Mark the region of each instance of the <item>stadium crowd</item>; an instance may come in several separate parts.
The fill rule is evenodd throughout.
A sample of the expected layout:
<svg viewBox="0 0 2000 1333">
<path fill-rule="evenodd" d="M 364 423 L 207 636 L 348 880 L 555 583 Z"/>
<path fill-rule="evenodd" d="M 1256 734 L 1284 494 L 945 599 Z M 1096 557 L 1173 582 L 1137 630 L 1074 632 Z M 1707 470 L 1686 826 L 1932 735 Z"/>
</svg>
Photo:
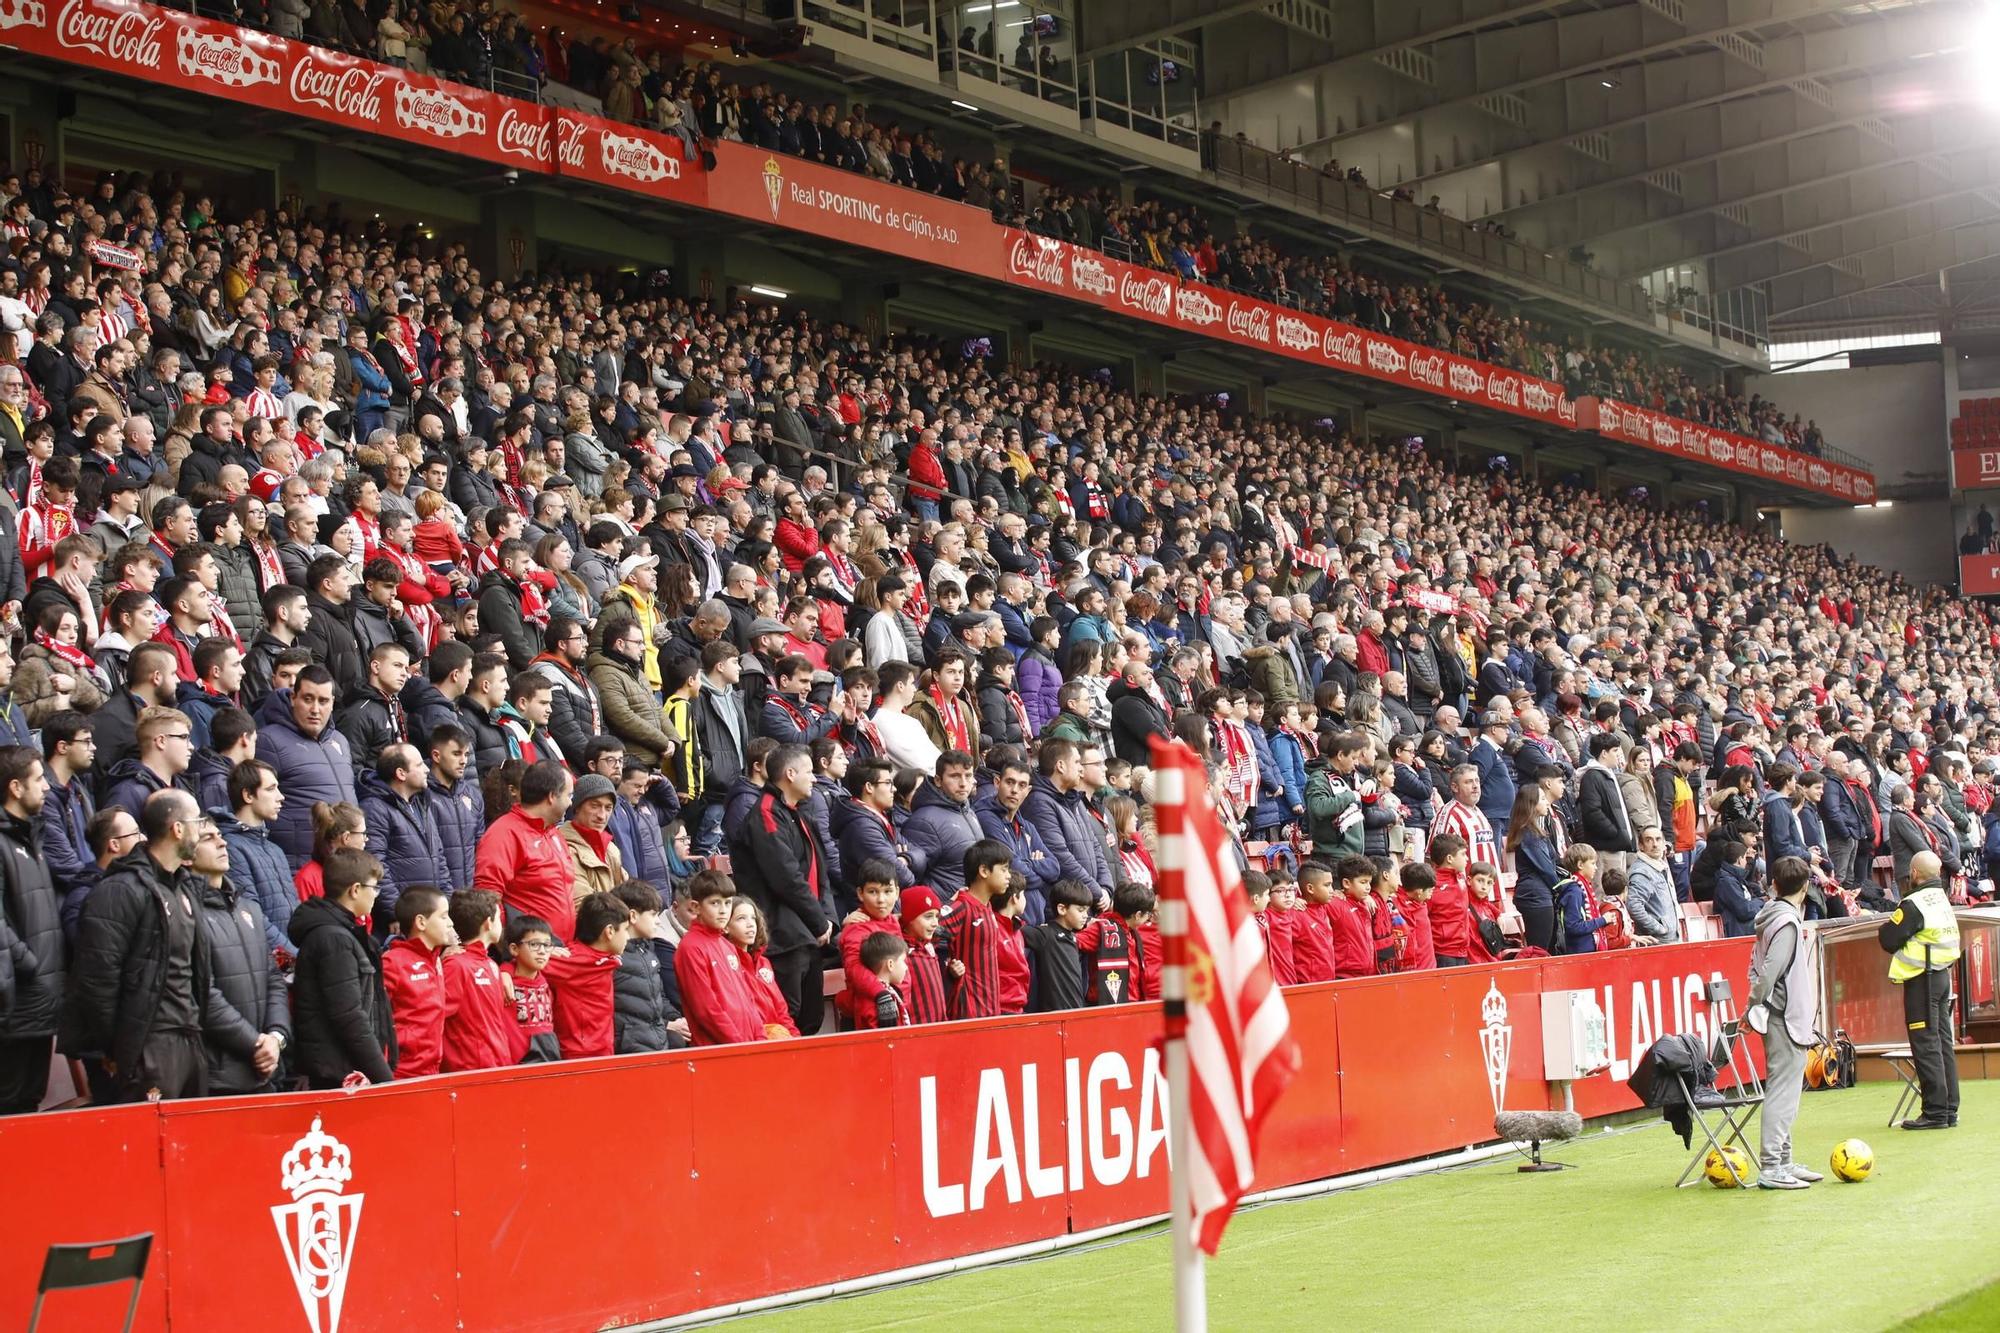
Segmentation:
<svg viewBox="0 0 2000 1333">
<path fill-rule="evenodd" d="M 1178 736 L 1206 756 L 1283 982 L 1677 940 L 1690 897 L 1745 934 L 1771 877 L 1811 866 L 1815 911 L 1861 911 L 1894 900 L 1872 863 L 1937 850 L 1961 893 L 1982 893 L 2000 715 L 1991 671 L 2000 636 L 1983 608 L 1695 514 L 1454 469 L 1431 452 L 1129 391 L 1104 375 L 968 360 L 927 339 L 877 339 L 770 305 L 691 303 L 643 274 L 488 281 L 462 252 L 337 215 L 218 217 L 169 181 L 108 177 L 85 199 L 33 174 L 0 176 L 0 452 L 6 471 L 0 518 L 0 1112 L 38 1106 L 55 1048 L 97 1100 L 386 1081 L 444 1070 L 820 1032 L 825 970 L 839 968 L 838 1025 L 898 1025 L 1153 996 L 1149 741 Z M 94 262 L 95 240 L 139 250 L 137 271 Z"/>
</svg>

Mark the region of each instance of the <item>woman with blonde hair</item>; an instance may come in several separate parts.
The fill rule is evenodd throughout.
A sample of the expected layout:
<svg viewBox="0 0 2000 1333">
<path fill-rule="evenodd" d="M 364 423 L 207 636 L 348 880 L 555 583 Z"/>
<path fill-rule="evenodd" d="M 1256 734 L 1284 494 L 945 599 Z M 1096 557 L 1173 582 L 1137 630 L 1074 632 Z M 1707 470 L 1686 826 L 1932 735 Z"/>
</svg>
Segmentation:
<svg viewBox="0 0 2000 1333">
<path fill-rule="evenodd" d="M 294 881 L 301 902 L 323 896 L 324 862 L 333 852 L 341 850 L 365 851 L 367 835 L 366 819 L 360 808 L 351 802 L 314 802 L 311 810 L 314 839 L 312 856 L 296 873 Z"/>
</svg>

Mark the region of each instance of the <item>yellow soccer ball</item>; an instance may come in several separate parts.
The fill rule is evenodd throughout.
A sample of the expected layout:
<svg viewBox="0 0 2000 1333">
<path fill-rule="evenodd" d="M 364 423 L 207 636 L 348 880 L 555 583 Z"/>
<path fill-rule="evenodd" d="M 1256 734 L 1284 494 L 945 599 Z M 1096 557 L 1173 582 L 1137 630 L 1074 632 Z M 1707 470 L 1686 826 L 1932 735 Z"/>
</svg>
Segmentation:
<svg viewBox="0 0 2000 1333">
<path fill-rule="evenodd" d="M 1858 1139 L 1850 1138 L 1836 1145 L 1832 1152 L 1829 1164 L 1832 1174 L 1841 1181 L 1853 1183 L 1865 1180 L 1872 1172 L 1875 1162 L 1874 1155 L 1869 1145 Z"/>
<path fill-rule="evenodd" d="M 1754 1183 L 1755 1169 L 1746 1154 L 1734 1146 L 1727 1146 L 1719 1150 L 1711 1150 L 1704 1163 L 1704 1177 L 1713 1187 L 1727 1189 Z"/>
</svg>

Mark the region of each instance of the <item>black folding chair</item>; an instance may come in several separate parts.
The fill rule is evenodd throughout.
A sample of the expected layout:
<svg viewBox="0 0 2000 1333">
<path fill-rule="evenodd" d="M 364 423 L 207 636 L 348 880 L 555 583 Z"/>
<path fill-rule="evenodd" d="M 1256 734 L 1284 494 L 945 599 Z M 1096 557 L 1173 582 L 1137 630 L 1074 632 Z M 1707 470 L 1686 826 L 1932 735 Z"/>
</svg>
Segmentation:
<svg viewBox="0 0 2000 1333">
<path fill-rule="evenodd" d="M 154 1237 L 150 1232 L 122 1239 L 94 1244 L 52 1245 L 48 1248 L 27 1333 L 37 1332 L 47 1294 L 53 1291 L 77 1290 L 129 1281 L 133 1284 L 122 1333 L 131 1333 Z"/>
<path fill-rule="evenodd" d="M 1764 1086 L 1747 1055 L 1739 1065 L 1735 1052 L 1744 1031 L 1741 1019 L 1729 1016 L 1731 989 L 1727 980 L 1711 982 L 1707 992 L 1711 1027 L 1715 1035 L 1709 1046 L 1709 1060 L 1717 1072 L 1718 1083 L 1725 1069 L 1732 1077 L 1732 1086 L 1726 1092 L 1715 1088 L 1700 1095 L 1686 1072 L 1675 1072 L 1692 1117 L 1703 1137 L 1677 1184 L 1677 1188 L 1694 1184 L 1712 1151 L 1717 1154 L 1738 1186 L 1746 1188 L 1757 1180 L 1754 1165 L 1746 1175 L 1739 1172 L 1723 1149 L 1734 1145 L 1753 1164 L 1758 1160 L 1758 1152 L 1747 1137 L 1748 1127 L 1764 1100 Z"/>
</svg>

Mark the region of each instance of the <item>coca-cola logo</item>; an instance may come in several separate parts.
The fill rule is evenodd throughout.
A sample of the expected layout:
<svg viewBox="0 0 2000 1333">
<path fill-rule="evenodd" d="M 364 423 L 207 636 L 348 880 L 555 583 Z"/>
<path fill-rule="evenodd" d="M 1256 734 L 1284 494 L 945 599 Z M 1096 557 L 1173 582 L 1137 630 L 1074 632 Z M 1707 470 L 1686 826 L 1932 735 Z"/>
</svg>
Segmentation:
<svg viewBox="0 0 2000 1333">
<path fill-rule="evenodd" d="M 585 160 L 585 136 L 588 126 L 585 121 L 564 117 L 558 121 L 556 157 L 561 168 L 572 171 L 581 170 Z"/>
<path fill-rule="evenodd" d="M 1408 358 L 1387 342 L 1369 337 L 1365 342 L 1366 363 L 1371 370 L 1390 375 L 1400 375 L 1408 365 Z"/>
<path fill-rule="evenodd" d="M 1731 464 L 1735 461 L 1737 450 L 1733 442 L 1726 437 L 1716 436 L 1709 441 L 1709 455 L 1712 461 L 1722 464 Z"/>
<path fill-rule="evenodd" d="M 508 106 L 502 113 L 496 129 L 496 143 L 502 152 L 521 157 L 538 165 L 548 161 L 550 120 L 524 117 L 512 106 Z"/>
<path fill-rule="evenodd" d="M 1576 404 L 1565 393 L 1557 395 L 1556 406 L 1556 414 L 1560 422 L 1573 427 L 1577 424 L 1578 416 Z"/>
<path fill-rule="evenodd" d="M 46 25 L 47 13 L 45 5 L 39 0 L 0 0 L 0 31 L 26 26 L 39 28 Z"/>
<path fill-rule="evenodd" d="M 437 89 L 414 87 L 408 84 L 397 84 L 394 95 L 396 123 L 403 128 L 422 132 L 441 139 L 453 139 L 470 135 L 483 135 L 486 131 L 486 115 L 454 96 Z"/>
<path fill-rule="evenodd" d="M 1766 448 L 1760 452 L 1760 463 L 1762 471 L 1767 475 L 1775 476 L 1783 474 L 1785 462 L 1783 454 L 1774 449 Z"/>
<path fill-rule="evenodd" d="M 1012 275 L 1025 278 L 1049 287 L 1061 289 L 1067 286 L 1067 270 L 1061 243 L 1046 238 L 1022 236 L 1015 239 L 1009 249 L 1009 270 Z"/>
<path fill-rule="evenodd" d="M 679 163 L 668 156 L 652 142 L 603 130 L 601 144 L 602 164 L 606 173 L 627 177 L 641 182 L 650 183 L 679 176 Z"/>
<path fill-rule="evenodd" d="M 1518 409 L 1522 406 L 1523 381 L 1518 376 L 1489 373 L 1486 377 L 1486 392 L 1489 399 L 1497 405 Z"/>
<path fill-rule="evenodd" d="M 1166 278 L 1158 275 L 1143 277 L 1130 273 L 1121 276 L 1119 287 L 1119 300 L 1121 305 L 1155 316 L 1166 316 L 1172 303 L 1173 290 Z"/>
<path fill-rule="evenodd" d="M 1786 475 L 1789 480 L 1802 484 L 1806 482 L 1808 469 L 1806 462 L 1803 458 L 1793 455 L 1786 460 Z"/>
<path fill-rule="evenodd" d="M 1077 292 L 1098 297 L 1108 296 L 1116 290 L 1117 283 L 1101 261 L 1072 247 L 1070 262 L 1070 280 Z"/>
<path fill-rule="evenodd" d="M 1321 340 L 1321 353 L 1324 359 L 1340 364 L 1358 368 L 1364 364 L 1366 352 L 1366 341 L 1360 333 L 1352 330 L 1341 330 L 1329 325 L 1325 330 Z"/>
<path fill-rule="evenodd" d="M 1475 366 L 1463 362 L 1453 361 L 1447 365 L 1447 381 L 1450 392 L 1456 396 L 1480 396 L 1486 391 L 1487 379 Z M 1501 377 L 1495 376 L 1493 381 L 1497 386 Z"/>
<path fill-rule="evenodd" d="M 1683 432 L 1683 451 L 1693 458 L 1706 458 L 1710 456 L 1710 447 L 1714 433 L 1699 427 L 1688 427 Z"/>
<path fill-rule="evenodd" d="M 1275 318 L 1275 340 L 1280 347 L 1298 351 L 1311 351 L 1320 343 L 1320 337 L 1310 322 L 1280 312 Z M 1332 336 L 1330 328 L 1327 335 Z"/>
<path fill-rule="evenodd" d="M 1207 326 L 1220 322 L 1224 316 L 1223 308 L 1199 288 L 1183 287 L 1176 290 L 1174 296 L 1174 313 L 1181 321 L 1201 326 Z"/>
<path fill-rule="evenodd" d="M 1867 501 L 1872 501 L 1876 493 L 1876 487 L 1871 478 L 1863 476 L 1856 476 L 1853 481 L 1853 494 L 1858 500 Z"/>
<path fill-rule="evenodd" d="M 293 65 L 289 83 L 290 96 L 295 103 L 317 106 L 349 119 L 379 122 L 381 115 L 380 87 L 386 75 L 358 65 L 335 68 L 322 66 L 312 51 L 305 51 Z"/>
<path fill-rule="evenodd" d="M 1229 305 L 1226 320 L 1226 327 L 1232 334 L 1261 343 L 1269 344 L 1271 331 L 1271 312 L 1269 307 L 1258 305 L 1249 305 L 1232 299 Z"/>
<path fill-rule="evenodd" d="M 67 0 L 58 17 L 57 40 L 61 47 L 91 51 L 104 59 L 120 64 L 159 70 L 164 52 L 158 36 L 164 21 L 135 8 L 111 13 L 100 12 L 87 0 Z"/>
<path fill-rule="evenodd" d="M 1807 479 L 1810 485 L 1821 488 L 1826 487 L 1832 479 L 1833 475 L 1830 470 L 1820 463 L 1810 463 L 1807 468 Z"/>
<path fill-rule="evenodd" d="M 199 32 L 191 28 L 181 28 L 177 41 L 177 65 L 182 75 L 205 78 L 231 88 L 245 88 L 264 83 L 277 84 L 279 79 L 277 62 L 251 50 L 243 40 L 235 36 Z"/>
<path fill-rule="evenodd" d="M 1850 473 L 1842 472 L 1833 475 L 1832 485 L 1835 492 L 1842 495 L 1851 495 L 1854 487 L 1854 479 Z"/>
<path fill-rule="evenodd" d="M 1441 391 L 1445 389 L 1447 381 L 1446 357 L 1439 353 L 1418 351 L 1411 354 L 1408 364 L 1409 377 L 1412 381 Z"/>
</svg>

